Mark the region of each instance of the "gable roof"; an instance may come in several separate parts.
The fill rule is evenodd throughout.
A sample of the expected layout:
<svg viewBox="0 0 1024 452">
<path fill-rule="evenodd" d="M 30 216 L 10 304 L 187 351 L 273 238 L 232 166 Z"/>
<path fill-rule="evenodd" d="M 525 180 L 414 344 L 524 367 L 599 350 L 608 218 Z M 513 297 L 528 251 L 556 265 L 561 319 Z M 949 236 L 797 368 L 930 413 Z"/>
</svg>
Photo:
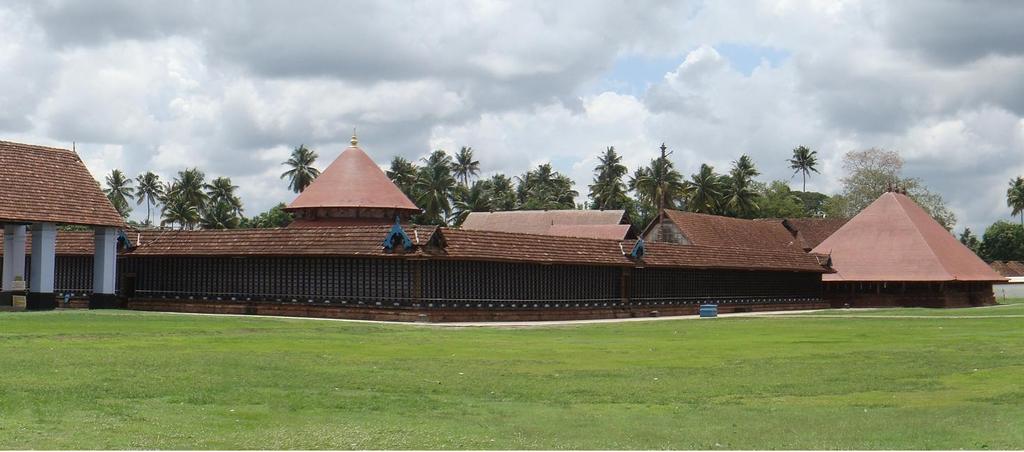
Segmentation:
<svg viewBox="0 0 1024 452">
<path fill-rule="evenodd" d="M 403 210 L 418 214 L 420 210 L 386 175 L 361 148 L 354 145 L 347 148 L 303 191 L 284 209 L 290 211 L 299 209 L 316 208 L 374 208 Z"/>
<path fill-rule="evenodd" d="M 0 221 L 15 222 L 46 222 L 95 226 L 124 227 L 125 222 L 106 197 L 97 182 L 76 153 L 68 150 L 18 143 L 0 141 Z"/>
<path fill-rule="evenodd" d="M 627 238 L 630 228 L 624 210 L 521 210 L 516 211 L 482 212 L 471 212 L 460 226 L 465 230 L 475 230 L 530 234 L 574 237 L 616 239 L 620 240 Z"/>
<path fill-rule="evenodd" d="M 782 221 L 783 226 L 790 230 L 800 245 L 806 250 L 810 250 L 814 248 L 842 227 L 850 219 L 844 218 L 788 218 L 780 221 Z"/>
<path fill-rule="evenodd" d="M 393 253 L 383 250 L 382 242 L 391 226 L 341 226 L 337 227 L 174 231 L 144 232 L 141 245 L 125 254 L 131 256 L 342 256 L 391 257 L 546 264 L 666 267 L 670 268 L 787 271 L 821 273 L 828 271 L 814 255 L 792 250 L 751 250 L 690 245 L 650 244 L 642 261 L 633 260 L 625 255 L 635 244 L 634 240 L 625 241 L 441 228 L 429 226 L 406 226 L 405 230 L 414 244 L 414 250 Z"/>
<path fill-rule="evenodd" d="M 1024 276 L 1024 262 L 1020 261 L 994 261 L 989 264 L 991 268 L 1002 276 L 1007 277 L 1020 277 Z"/>
<path fill-rule="evenodd" d="M 824 281 L 1006 281 L 933 219 L 927 212 L 903 194 L 889 192 L 884 194 L 811 251 L 831 255 L 832 265 L 836 273 L 823 276 Z"/>
<path fill-rule="evenodd" d="M 691 244 L 718 247 L 734 247 L 746 249 L 796 249 L 795 240 L 791 234 L 780 222 L 752 220 L 673 210 L 663 210 L 662 221 L 666 219 L 676 225 Z"/>
</svg>

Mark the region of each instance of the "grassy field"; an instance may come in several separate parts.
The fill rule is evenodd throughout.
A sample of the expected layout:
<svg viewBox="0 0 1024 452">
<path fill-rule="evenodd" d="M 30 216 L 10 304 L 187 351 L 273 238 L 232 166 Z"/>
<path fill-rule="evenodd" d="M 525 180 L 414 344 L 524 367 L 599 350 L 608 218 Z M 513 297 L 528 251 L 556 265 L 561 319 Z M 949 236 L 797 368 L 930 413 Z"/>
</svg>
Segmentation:
<svg viewBox="0 0 1024 452">
<path fill-rule="evenodd" d="M 890 449 L 1024 449 L 1024 317 L 1024 303 L 1015 306 L 964 310 L 889 310 L 852 313 L 910 315 L 906 318 L 753 317 L 524 328 L 449 328 L 307 320 L 197 316 L 117 311 L 70 311 L 0 314 L 0 448 L 481 448 L 657 448 Z M 964 314 L 986 318 L 958 319 Z"/>
</svg>

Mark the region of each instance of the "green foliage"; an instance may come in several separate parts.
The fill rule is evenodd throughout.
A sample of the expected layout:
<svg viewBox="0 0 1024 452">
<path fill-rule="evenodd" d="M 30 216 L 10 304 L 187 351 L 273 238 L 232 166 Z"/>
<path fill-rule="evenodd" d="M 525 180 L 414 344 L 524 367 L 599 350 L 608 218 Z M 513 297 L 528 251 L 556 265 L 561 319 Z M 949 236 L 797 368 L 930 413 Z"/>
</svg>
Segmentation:
<svg viewBox="0 0 1024 452">
<path fill-rule="evenodd" d="M 462 185 L 457 186 L 454 192 L 454 211 L 452 216 L 449 220 L 449 224 L 456 226 L 460 226 L 469 214 L 471 212 L 482 212 L 489 211 L 491 207 L 490 193 L 491 194 L 489 181 L 476 181 L 468 188 Z"/>
<path fill-rule="evenodd" d="M 816 192 L 811 192 L 797 191 L 792 193 L 800 199 L 803 205 L 804 212 L 803 216 L 808 217 L 824 217 L 828 216 L 826 207 L 828 204 L 830 197 L 822 193 Z"/>
<path fill-rule="evenodd" d="M 623 179 L 629 171 L 621 162 L 623 158 L 617 154 L 614 147 L 608 147 L 603 155 L 598 156 L 599 165 L 594 168 L 595 176 L 592 183 L 589 187 L 590 191 L 589 196 L 591 201 L 590 208 L 604 210 L 613 210 L 626 209 L 629 205 L 630 201 L 626 192 L 627 188 Z"/>
<path fill-rule="evenodd" d="M 413 189 L 416 180 L 417 168 L 415 164 L 399 156 L 395 156 L 391 162 L 389 169 L 385 172 L 388 177 L 405 195 L 411 199 L 415 199 L 415 195 Z"/>
<path fill-rule="evenodd" d="M 456 155 L 452 165 L 452 171 L 454 175 L 461 183 L 463 187 L 469 187 L 469 179 L 478 175 L 480 171 L 480 162 L 474 159 L 474 153 L 472 147 L 463 146 Z"/>
<path fill-rule="evenodd" d="M 494 174 L 487 182 L 488 197 L 493 210 L 500 211 L 515 210 L 517 201 L 516 194 L 512 179 L 502 174 Z"/>
<path fill-rule="evenodd" d="M 1020 317 L 1024 304 L 991 309 L 852 311 L 853 319 L 785 316 L 656 321 L 527 328 L 450 328 L 329 321 L 82 310 L 30 313 L 0 312 L 3 339 L 0 449 L 634 449 L 914 449 L 1020 449 L 1024 443 L 1024 397 L 1020 383 L 1024 343 Z M 971 314 L 987 319 L 960 319 Z"/>
<path fill-rule="evenodd" d="M 293 150 L 289 159 L 281 164 L 290 168 L 280 175 L 281 179 L 288 178 L 289 182 L 289 189 L 296 193 L 300 193 L 314 181 L 319 176 L 320 171 L 313 166 L 318 156 L 318 154 L 302 145 Z"/>
<path fill-rule="evenodd" d="M 980 255 L 981 247 L 981 242 L 973 232 L 969 228 L 965 228 L 963 232 L 959 235 L 959 241 L 964 245 L 970 249 L 975 253 Z"/>
<path fill-rule="evenodd" d="M 284 227 L 291 223 L 293 219 L 292 215 L 284 210 L 287 206 L 283 203 L 279 203 L 267 211 L 259 214 L 254 217 L 241 219 L 239 223 L 239 227 L 244 228 L 271 228 Z"/>
<path fill-rule="evenodd" d="M 217 202 L 213 202 L 201 213 L 200 224 L 203 229 L 234 229 L 240 226 L 241 220 L 234 206 L 227 201 L 221 201 Z"/>
<path fill-rule="evenodd" d="M 677 170 L 669 158 L 666 145 L 662 143 L 660 156 L 652 160 L 649 166 L 638 168 L 634 173 L 629 182 L 629 187 L 636 195 L 636 208 L 639 219 L 645 223 L 656 216 L 663 209 L 674 209 L 679 208 L 690 194 L 691 188 L 683 179 L 682 174 Z"/>
<path fill-rule="evenodd" d="M 808 216 L 803 204 L 796 192 L 792 191 L 788 184 L 784 181 L 776 180 L 767 185 L 761 184 L 759 188 L 760 198 L 758 216 L 764 218 L 799 218 Z"/>
<path fill-rule="evenodd" d="M 1024 226 L 1019 225 L 1000 220 L 996 222 L 987 228 L 983 236 L 980 248 L 980 254 L 984 260 L 1024 260 Z"/>
<path fill-rule="evenodd" d="M 574 184 L 571 179 L 552 169 L 551 163 L 544 163 L 518 177 L 518 185 L 516 189 L 516 194 L 519 204 L 518 208 L 526 210 L 543 210 L 576 209 L 575 198 L 579 193 L 572 188 Z"/>
<path fill-rule="evenodd" d="M 690 211 L 699 213 L 714 214 L 719 213 L 722 207 L 724 186 L 722 177 L 715 172 L 713 167 L 706 164 L 702 164 L 698 172 L 692 175 L 688 184 L 690 188 L 690 195 L 687 201 L 687 206 Z"/>
<path fill-rule="evenodd" d="M 127 218 L 130 214 L 132 210 L 129 200 L 133 200 L 134 190 L 131 186 L 132 180 L 126 177 L 123 172 L 118 169 L 114 169 L 106 178 L 106 187 L 103 191 L 114 207 L 123 218 Z"/>
<path fill-rule="evenodd" d="M 1024 178 L 1018 176 L 1010 181 L 1009 187 L 1007 191 L 1007 206 L 1011 208 L 1011 215 L 1021 215 L 1021 225 L 1024 225 Z"/>
<path fill-rule="evenodd" d="M 759 203 L 760 194 L 754 184 L 753 178 L 760 174 L 749 156 L 743 155 L 735 161 L 729 175 L 721 177 L 722 193 L 722 213 L 731 216 L 746 218 L 754 218 L 759 210 Z"/>
<path fill-rule="evenodd" d="M 841 179 L 843 186 L 842 198 L 834 200 L 825 206 L 827 212 L 832 216 L 850 218 L 854 216 L 887 191 L 897 188 L 905 189 L 908 195 L 924 209 L 938 222 L 950 231 L 955 224 L 956 216 L 947 208 L 940 194 L 930 192 L 918 178 L 902 178 L 901 173 L 904 163 L 898 152 L 873 148 L 859 151 L 850 151 L 844 156 L 843 167 L 847 175 Z"/>
<path fill-rule="evenodd" d="M 794 170 L 794 174 L 802 174 L 803 186 L 802 191 L 806 191 L 806 178 L 813 172 L 818 173 L 817 166 L 817 152 L 810 149 L 804 146 L 799 146 L 793 150 L 792 158 L 788 160 L 790 168 Z"/>
<path fill-rule="evenodd" d="M 428 224 L 444 225 L 446 220 L 451 213 L 451 198 L 454 192 L 456 182 L 452 172 L 452 160 L 444 150 L 436 150 L 428 157 L 423 159 L 424 165 L 418 170 L 414 188 L 417 205 L 424 210 L 422 214 L 416 216 L 415 223 Z"/>
<path fill-rule="evenodd" d="M 151 171 L 147 172 L 139 175 L 136 178 L 137 187 L 136 188 L 137 204 L 142 204 L 144 201 L 146 205 L 146 219 L 144 225 L 148 226 L 152 226 L 151 207 L 155 206 L 164 195 L 164 187 L 160 180 L 159 176 Z"/>
</svg>

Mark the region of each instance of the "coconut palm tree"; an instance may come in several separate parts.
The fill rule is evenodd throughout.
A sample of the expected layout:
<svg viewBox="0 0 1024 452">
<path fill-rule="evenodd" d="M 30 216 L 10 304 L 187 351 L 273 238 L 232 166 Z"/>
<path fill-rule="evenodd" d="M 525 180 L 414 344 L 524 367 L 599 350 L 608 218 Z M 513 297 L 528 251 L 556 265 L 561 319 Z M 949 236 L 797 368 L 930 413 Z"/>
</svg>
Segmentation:
<svg viewBox="0 0 1024 452">
<path fill-rule="evenodd" d="M 758 209 L 757 198 L 761 195 L 752 187 L 752 178 L 760 174 L 749 156 L 743 154 L 739 159 L 733 162 L 733 166 L 728 176 L 721 177 L 723 207 L 727 212 L 733 215 L 743 217 L 749 216 Z"/>
<path fill-rule="evenodd" d="M 411 198 L 414 197 L 412 193 L 412 188 L 415 182 L 417 168 L 415 164 L 399 156 L 395 156 L 391 162 L 389 170 L 386 171 L 386 174 L 393 183 L 404 193 Z"/>
<path fill-rule="evenodd" d="M 460 181 L 464 187 L 469 187 L 468 181 L 472 177 L 477 176 L 480 172 L 480 162 L 473 159 L 473 151 L 472 147 L 463 146 L 456 155 L 452 168 L 454 174 Z"/>
<path fill-rule="evenodd" d="M 817 163 L 817 152 L 802 146 L 793 149 L 793 157 L 788 160 L 790 168 L 794 170 L 794 175 L 801 172 L 803 180 L 803 191 L 806 192 L 806 179 L 812 171 L 818 174 Z"/>
<path fill-rule="evenodd" d="M 289 159 L 281 164 L 291 168 L 280 175 L 283 180 L 286 176 L 289 180 L 289 189 L 296 193 L 300 193 L 314 181 L 319 176 L 320 171 L 313 166 L 318 156 L 315 152 L 307 148 L 303 144 L 293 150 Z"/>
<path fill-rule="evenodd" d="M 489 192 L 489 197 L 492 209 L 499 211 L 515 210 L 517 201 L 512 179 L 502 174 L 496 174 L 487 180 L 487 188 Z"/>
<path fill-rule="evenodd" d="M 575 198 L 579 193 L 573 189 L 574 182 L 570 178 L 555 171 L 550 163 L 539 164 L 536 169 L 528 171 L 521 176 L 517 176 L 518 183 L 516 194 L 519 201 L 519 207 L 525 209 L 572 209 L 576 207 Z"/>
<path fill-rule="evenodd" d="M 134 199 L 134 190 L 131 186 L 132 180 L 126 177 L 123 172 L 118 169 L 114 169 L 106 178 L 106 187 L 104 191 L 112 204 L 122 217 L 127 218 L 132 210 L 128 200 Z"/>
<path fill-rule="evenodd" d="M 182 198 L 174 195 L 167 195 L 163 203 L 163 218 L 161 225 L 169 225 L 173 227 L 176 224 L 185 229 L 193 229 L 200 220 L 200 213 L 196 207 Z"/>
<path fill-rule="evenodd" d="M 417 205 L 423 209 L 423 216 L 424 222 L 434 224 L 444 224 L 446 218 L 451 210 L 450 198 L 456 184 L 451 168 L 452 164 L 451 159 L 443 150 L 436 150 L 428 157 L 423 159 L 424 165 L 418 170 L 414 190 L 417 195 Z"/>
<path fill-rule="evenodd" d="M 594 168 L 595 174 L 593 182 L 589 187 L 590 191 L 589 195 L 594 209 L 625 209 L 629 201 L 623 177 L 627 174 L 627 168 L 621 164 L 622 157 L 618 155 L 613 147 L 608 147 L 604 153 L 598 157 L 599 164 Z"/>
<path fill-rule="evenodd" d="M 233 229 L 239 227 L 240 219 L 233 205 L 227 201 L 223 201 L 214 203 L 202 212 L 200 216 L 199 223 L 203 229 Z"/>
<path fill-rule="evenodd" d="M 208 184 L 204 184 L 204 188 L 208 197 L 210 206 L 218 206 L 223 203 L 229 207 L 236 216 L 240 215 L 243 209 L 241 201 L 234 193 L 238 186 L 234 186 L 229 177 L 218 177 Z"/>
<path fill-rule="evenodd" d="M 1021 223 L 1024 227 L 1024 178 L 1019 176 L 1010 180 L 1010 186 L 1007 191 L 1007 204 L 1012 210 L 1012 215 L 1021 215 Z"/>
<path fill-rule="evenodd" d="M 171 187 L 170 196 L 193 207 L 198 212 L 202 212 L 206 206 L 208 199 L 208 195 L 204 192 L 205 182 L 205 174 L 197 168 L 191 168 L 179 172 Z"/>
<path fill-rule="evenodd" d="M 156 205 L 162 197 L 164 193 L 164 186 L 160 181 L 159 176 L 151 171 L 139 175 L 136 179 L 137 185 L 136 190 L 137 204 L 145 202 L 147 207 L 146 225 L 151 225 L 151 207 Z"/>
<path fill-rule="evenodd" d="M 629 188 L 636 193 L 641 202 L 653 209 L 655 213 L 665 209 L 675 209 L 678 201 L 687 197 L 690 188 L 684 182 L 681 174 L 674 168 L 674 164 L 669 159 L 666 145 L 662 143 L 660 156 L 652 160 L 649 166 L 637 169 L 629 182 Z"/>
<path fill-rule="evenodd" d="M 471 212 L 482 212 L 491 210 L 491 204 L 489 187 L 489 183 L 485 181 L 476 181 L 468 188 L 461 186 L 457 186 L 454 192 L 454 199 L 453 214 L 450 223 L 454 226 L 460 226 L 469 214 Z"/>
<path fill-rule="evenodd" d="M 718 212 L 722 204 L 722 180 L 720 176 L 714 172 L 714 168 L 706 164 L 702 164 L 698 173 L 692 175 L 688 185 L 692 188 L 688 202 L 688 206 L 690 211 L 701 213 L 713 214 Z"/>
</svg>

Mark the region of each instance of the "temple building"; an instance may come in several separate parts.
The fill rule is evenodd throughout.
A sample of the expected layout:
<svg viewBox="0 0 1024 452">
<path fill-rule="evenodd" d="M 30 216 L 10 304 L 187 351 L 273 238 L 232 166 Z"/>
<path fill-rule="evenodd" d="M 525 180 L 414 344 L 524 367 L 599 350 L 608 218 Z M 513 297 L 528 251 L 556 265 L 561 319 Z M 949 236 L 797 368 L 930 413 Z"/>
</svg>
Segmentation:
<svg viewBox="0 0 1024 452">
<path fill-rule="evenodd" d="M 357 137 L 353 135 L 350 145 L 307 187 L 284 209 L 293 215 L 295 220 L 289 227 L 314 227 L 348 225 L 377 225 L 394 223 L 397 217 L 403 223 L 421 211 L 386 175 L 358 145 Z"/>
<path fill-rule="evenodd" d="M 867 307 L 909 306 L 938 307 L 976 306 L 993 304 L 993 284 L 1006 282 L 1006 278 L 997 273 L 906 195 L 898 192 L 887 192 L 815 247 L 811 253 L 828 256 L 834 272 L 823 276 L 826 297 L 834 306 Z"/>
<path fill-rule="evenodd" d="M 630 237 L 623 211 L 584 213 L 557 212 L 512 214 L 501 220 L 535 228 L 515 231 L 490 230 L 500 226 L 462 229 L 408 224 L 408 218 L 420 210 L 392 183 L 353 138 L 352 144 L 287 208 L 298 217 L 290 227 L 269 229 L 128 231 L 117 259 L 117 290 L 119 305 L 131 309 L 172 311 L 288 315 L 417 321 L 529 320 L 626 317 L 696 313 L 700 304 L 716 303 L 722 312 L 818 308 L 827 306 L 821 297 L 821 275 L 831 271 L 820 257 L 793 246 L 745 248 L 698 239 L 690 243 L 656 243 Z M 93 252 L 110 249 L 107 241 L 89 240 L 88 233 L 62 231 L 57 237 L 56 285 L 49 299 L 95 294 Z"/>
<path fill-rule="evenodd" d="M 111 204 L 76 153 L 62 149 L 0 141 L 0 219 L 4 232 L 1 306 L 13 306 L 24 297 L 24 307 L 31 310 L 50 309 L 56 307 L 57 283 L 62 278 L 73 285 L 88 286 L 89 306 L 102 307 L 116 304 L 117 232 L 125 227 L 124 221 Z M 75 243 L 91 242 L 89 247 L 78 247 L 79 253 L 66 268 L 57 269 L 58 250 L 68 250 L 68 244 L 58 244 L 58 229 L 60 225 L 84 226 L 93 230 L 76 236 Z"/>
</svg>

